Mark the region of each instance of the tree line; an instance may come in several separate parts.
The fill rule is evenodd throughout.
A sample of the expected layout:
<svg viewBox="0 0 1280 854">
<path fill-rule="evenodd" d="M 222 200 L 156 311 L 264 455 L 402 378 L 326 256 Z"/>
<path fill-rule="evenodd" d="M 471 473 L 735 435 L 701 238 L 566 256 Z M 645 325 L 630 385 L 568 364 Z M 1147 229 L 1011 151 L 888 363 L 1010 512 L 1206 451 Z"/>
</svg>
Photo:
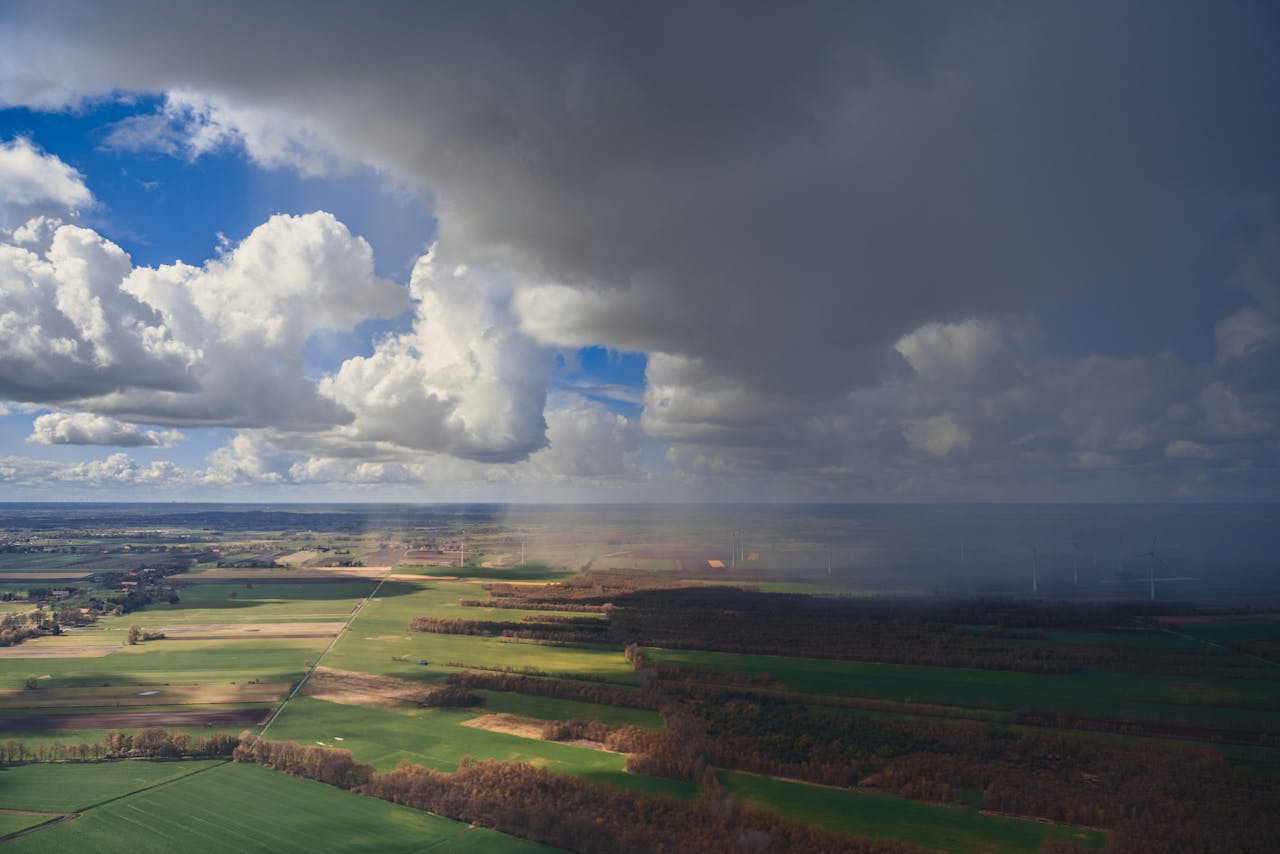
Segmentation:
<svg viewBox="0 0 1280 854">
<path fill-rule="evenodd" d="M 96 742 L 40 744 L 31 749 L 23 740 L 9 739 L 0 744 L 0 764 L 15 765 L 33 762 L 66 761 L 92 761 L 133 758 L 201 758 L 231 756 L 239 741 L 239 736 L 223 733 L 214 733 L 205 737 L 193 737 L 188 733 L 180 731 L 172 732 L 160 727 L 150 727 L 133 732 L 112 730 Z"/>
<path fill-rule="evenodd" d="M 605 621 L 593 618 L 586 618 L 576 623 L 563 622 L 567 619 L 538 621 L 528 620 L 518 622 L 474 620 L 420 616 L 412 619 L 408 626 L 408 631 L 479 636 L 499 636 L 508 638 L 566 643 L 593 643 L 608 642 L 607 634 L 610 627 Z"/>
<path fill-rule="evenodd" d="M 450 674 L 446 679 L 446 684 L 472 691 L 482 689 L 514 692 L 529 695 L 620 707 L 652 710 L 657 708 L 657 700 L 637 690 L 603 683 L 522 675 L 524 674 L 464 671 Z"/>
</svg>

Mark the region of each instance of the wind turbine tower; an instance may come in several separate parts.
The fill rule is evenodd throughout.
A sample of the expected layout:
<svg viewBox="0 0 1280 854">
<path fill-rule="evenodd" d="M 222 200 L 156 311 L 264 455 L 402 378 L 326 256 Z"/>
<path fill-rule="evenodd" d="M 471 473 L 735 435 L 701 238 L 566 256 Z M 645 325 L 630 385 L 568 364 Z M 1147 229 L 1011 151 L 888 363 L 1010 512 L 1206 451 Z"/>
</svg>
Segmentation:
<svg viewBox="0 0 1280 854">
<path fill-rule="evenodd" d="M 1038 549 L 1033 546 L 1033 577 L 1032 575 L 1033 586 L 1032 590 L 1033 594 L 1038 593 Z"/>
<path fill-rule="evenodd" d="M 1151 547 L 1149 551 L 1135 556 L 1138 557 L 1147 557 L 1149 560 L 1149 600 L 1154 602 L 1156 598 L 1155 575 L 1156 562 L 1157 558 L 1156 551 L 1157 538 L 1153 537 Z"/>
</svg>

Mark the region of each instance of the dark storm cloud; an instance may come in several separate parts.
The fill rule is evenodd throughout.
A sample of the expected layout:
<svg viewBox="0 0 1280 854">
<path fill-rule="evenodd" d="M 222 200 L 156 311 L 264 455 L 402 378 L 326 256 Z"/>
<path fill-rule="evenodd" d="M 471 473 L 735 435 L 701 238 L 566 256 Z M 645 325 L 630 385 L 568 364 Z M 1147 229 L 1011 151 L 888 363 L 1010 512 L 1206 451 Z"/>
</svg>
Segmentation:
<svg viewBox="0 0 1280 854">
<path fill-rule="evenodd" d="M 768 382 L 844 385 L 853 366 L 843 360 L 929 319 L 1036 304 L 1046 290 L 1176 271 L 1190 239 L 1276 192 L 1280 121 L 1275 106 L 1277 19 L 1266 7 L 1236 4 L 468 4 L 232 4 L 186 5 L 127 3 L 32 5 L 28 22 L 43 33 L 42 59 L 9 45 L 32 79 L 48 74 L 58 85 L 27 93 L 185 87 L 308 118 L 343 151 L 421 178 L 440 198 L 445 237 L 471 252 L 515 252 L 530 271 L 579 286 L 632 288 L 625 319 L 605 308 L 582 319 L 585 337 L 629 338 L 646 348 L 710 358 L 718 369 Z M 823 356 L 802 372 L 777 366 L 779 351 L 804 351 L 806 341 L 821 342 Z"/>
</svg>

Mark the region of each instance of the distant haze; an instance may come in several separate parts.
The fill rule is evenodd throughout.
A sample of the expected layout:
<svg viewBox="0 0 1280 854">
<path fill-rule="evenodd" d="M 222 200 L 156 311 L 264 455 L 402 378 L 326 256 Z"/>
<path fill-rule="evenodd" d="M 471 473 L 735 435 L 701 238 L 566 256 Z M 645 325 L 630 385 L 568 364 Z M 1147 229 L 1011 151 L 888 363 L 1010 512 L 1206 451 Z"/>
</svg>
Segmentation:
<svg viewBox="0 0 1280 854">
<path fill-rule="evenodd" d="M 109 531 L 126 543 L 130 533 L 180 528 L 233 534 L 240 531 L 378 533 L 393 541 L 425 538 L 471 543 L 468 554 L 500 548 L 513 563 L 524 548 L 530 562 L 569 561 L 571 569 L 660 571 L 716 579 L 706 560 L 722 560 L 726 575 L 741 583 L 803 581 L 836 591 L 883 597 L 1045 597 L 1061 601 L 1116 603 L 1149 601 L 1151 575 L 1156 576 L 1157 602 L 1275 608 L 1280 599 L 1280 504 L 1194 504 L 1170 505 L 996 504 L 690 505 L 650 504 L 581 505 L 135 504 L 0 503 L 0 532 Z"/>
</svg>

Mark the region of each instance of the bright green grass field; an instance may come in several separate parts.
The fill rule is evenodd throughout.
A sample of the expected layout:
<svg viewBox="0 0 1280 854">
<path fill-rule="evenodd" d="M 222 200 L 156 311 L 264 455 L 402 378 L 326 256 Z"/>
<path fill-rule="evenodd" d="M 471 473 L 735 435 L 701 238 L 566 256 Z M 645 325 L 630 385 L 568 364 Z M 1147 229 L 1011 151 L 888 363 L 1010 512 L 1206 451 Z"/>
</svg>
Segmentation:
<svg viewBox="0 0 1280 854">
<path fill-rule="evenodd" d="M 32 815 L 17 813 L 0 813 L 0 837 L 26 829 L 35 825 L 41 824 L 56 817 L 51 815 Z"/>
<path fill-rule="evenodd" d="M 150 852 L 260 852 L 311 854 L 321 851 L 417 852 L 432 848 L 451 851 L 510 852 L 551 851 L 555 850 L 484 829 L 470 830 L 468 825 L 250 765 L 228 763 L 120 799 L 88 811 L 74 821 L 49 828 L 6 843 L 5 852 L 75 850 L 127 854 Z M 83 766 L 58 766 L 73 788 Z"/>
<path fill-rule="evenodd" d="M 523 614 L 545 612 L 501 611 L 456 606 L 459 598 L 484 598 L 486 594 L 478 585 L 448 582 L 396 582 L 386 582 L 323 662 L 333 668 L 439 682 L 455 669 L 444 666 L 448 660 L 488 666 L 532 667 L 551 672 L 573 673 L 635 686 L 634 672 L 620 650 L 615 650 L 515 642 L 489 637 L 410 632 L 406 629 L 412 618 L 425 615 L 483 619 L 518 620 Z M 428 659 L 430 666 L 422 667 L 415 662 Z"/>
<path fill-rule="evenodd" d="M 1183 725 L 1247 729 L 1275 729 L 1280 702 L 1280 681 L 1215 679 L 1116 672 L 1084 672 L 1048 675 L 958 668 L 946 668 L 655 649 L 647 649 L 644 654 L 656 661 L 745 672 L 774 674 L 784 686 L 803 692 L 886 699 L 1007 711 L 1057 713 L 1134 720 L 1148 720 Z"/>
<path fill-rule="evenodd" d="M 0 689 L 21 689 L 28 676 L 50 676 L 41 682 L 42 687 L 91 687 L 105 684 L 142 686 L 210 682 L 296 682 L 305 670 L 306 662 L 315 660 L 330 641 L 329 637 L 298 639 L 255 639 L 224 641 L 174 640 L 155 641 L 121 649 L 102 657 L 76 658 L 0 659 Z"/>
<path fill-rule="evenodd" d="M 1035 852 L 1046 842 L 1051 840 L 1098 848 L 1105 846 L 1105 835 L 1100 832 L 1063 827 L 1037 822 L 981 814 L 973 808 L 922 803 L 888 796 L 792 783 L 740 773 L 720 772 L 717 777 L 725 789 L 749 802 L 765 807 L 793 819 L 835 830 L 888 839 L 895 839 L 933 849 L 965 851 Z"/>
<path fill-rule="evenodd" d="M 618 754 L 463 726 L 464 721 L 477 717 L 476 712 L 456 709 L 380 709 L 335 703 L 299 696 L 288 703 L 267 732 L 265 738 L 351 750 L 356 760 L 387 771 L 404 759 L 426 767 L 449 772 L 456 770 L 462 757 L 531 763 L 557 773 L 572 774 L 628 788 L 678 797 L 696 797 L 696 786 L 624 772 L 625 757 Z"/>
<path fill-rule="evenodd" d="M 343 582 L 313 581 L 290 583 L 255 583 L 250 587 L 243 583 L 228 584 L 193 584 L 180 589 L 180 602 L 174 605 L 160 603 L 121 618 L 127 625 L 160 626 L 176 623 L 232 623 L 345 620 L 360 600 L 375 589 L 376 581 L 362 579 Z"/>
<path fill-rule="evenodd" d="M 0 768 L 0 806 L 9 809 L 22 809 L 51 812 L 68 812 L 79 811 L 98 803 L 220 765 L 224 760 L 191 760 L 178 762 L 125 760 L 108 762 L 82 763 L 34 764 Z"/>
</svg>

